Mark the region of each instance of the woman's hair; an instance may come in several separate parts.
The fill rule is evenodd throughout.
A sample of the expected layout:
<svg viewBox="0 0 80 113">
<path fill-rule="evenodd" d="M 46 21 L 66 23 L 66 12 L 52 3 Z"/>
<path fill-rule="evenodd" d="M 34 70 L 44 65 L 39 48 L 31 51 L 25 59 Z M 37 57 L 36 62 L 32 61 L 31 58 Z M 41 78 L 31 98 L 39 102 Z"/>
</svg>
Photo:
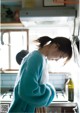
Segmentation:
<svg viewBox="0 0 80 113">
<path fill-rule="evenodd" d="M 29 52 L 26 50 L 23 50 L 19 51 L 16 55 L 16 60 L 19 65 L 20 65 L 22 60 Z"/>
<path fill-rule="evenodd" d="M 69 60 L 72 56 L 72 51 L 71 42 L 68 38 L 64 37 L 57 37 L 53 38 L 53 39 L 47 36 L 43 36 L 39 38 L 35 41 L 39 42 L 39 48 L 43 48 L 49 41 L 50 43 L 48 44 L 53 44 L 53 43 L 57 45 L 59 50 L 67 54 L 68 55 L 67 60 Z"/>
<path fill-rule="evenodd" d="M 38 44 L 39 48 L 40 48 L 44 47 L 48 42 L 52 40 L 50 37 L 46 36 L 43 36 L 34 41 L 39 42 L 39 46 Z"/>
</svg>

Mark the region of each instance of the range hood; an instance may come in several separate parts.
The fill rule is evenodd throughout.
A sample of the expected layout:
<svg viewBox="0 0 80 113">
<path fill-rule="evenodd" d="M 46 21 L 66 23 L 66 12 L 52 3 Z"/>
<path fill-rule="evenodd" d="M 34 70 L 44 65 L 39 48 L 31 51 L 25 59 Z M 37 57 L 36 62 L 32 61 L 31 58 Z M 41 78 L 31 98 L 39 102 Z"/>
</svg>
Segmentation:
<svg viewBox="0 0 80 113">
<path fill-rule="evenodd" d="M 46 26 L 44 27 L 48 26 L 46 27 L 50 26 L 50 27 L 54 25 L 54 26 L 57 25 L 62 25 L 67 24 L 65 25 L 70 25 L 71 21 L 75 18 L 76 14 L 76 12 L 74 8 L 67 7 L 69 8 L 65 7 L 57 7 L 55 8 L 54 6 L 53 8 L 49 8 L 35 9 L 22 9 L 20 12 L 20 19 L 23 25 L 27 27 L 27 28 L 34 27 L 42 27 Z"/>
</svg>

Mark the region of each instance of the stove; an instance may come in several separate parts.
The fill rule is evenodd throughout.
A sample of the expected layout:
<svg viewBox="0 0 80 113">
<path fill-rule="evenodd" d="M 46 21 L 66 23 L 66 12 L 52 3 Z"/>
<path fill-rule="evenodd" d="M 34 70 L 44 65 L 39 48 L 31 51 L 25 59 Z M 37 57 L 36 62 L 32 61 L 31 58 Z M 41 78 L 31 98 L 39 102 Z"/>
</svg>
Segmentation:
<svg viewBox="0 0 80 113">
<path fill-rule="evenodd" d="M 13 98 L 13 92 L 9 92 L 11 91 L 5 93 L 1 95 L 0 96 L 0 113 L 6 113 L 8 110 L 10 105 Z M 63 91 L 65 90 L 56 89 L 56 94 L 54 100 L 53 98 L 53 102 L 68 102 L 67 94 Z"/>
<path fill-rule="evenodd" d="M 68 97 L 66 92 L 62 91 L 56 91 L 56 94 L 53 100 L 53 102 L 68 102 Z"/>
<path fill-rule="evenodd" d="M 54 96 L 53 102 L 68 102 L 68 92 L 67 88 L 66 83 L 68 79 L 67 73 L 50 73 L 49 78 L 49 82 L 55 87 L 56 93 L 55 98 Z"/>
<path fill-rule="evenodd" d="M 1 95 L 0 96 L 0 103 L 1 101 L 0 106 L 0 113 L 6 113 L 8 110 L 10 106 L 11 102 L 13 98 L 13 93 L 12 92 L 8 92 L 6 93 L 5 93 Z M 68 99 L 66 93 L 63 91 L 56 91 L 56 94 L 54 100 L 53 98 L 53 103 L 58 102 L 68 102 Z"/>
<path fill-rule="evenodd" d="M 56 91 L 56 94 L 54 100 L 53 98 L 54 103 L 56 100 L 56 102 L 61 101 L 61 102 L 68 101 L 68 97 L 66 93 L 63 91 Z M 1 103 L 8 103 L 12 101 L 13 97 L 12 92 L 7 92 L 9 93 L 5 93 L 0 96 L 0 99 Z"/>
<path fill-rule="evenodd" d="M 12 94 L 12 92 L 6 92 L 8 93 L 3 93 L 5 94 L 0 95 L 0 99 L 1 103 L 6 102 L 11 102 L 13 97 Z"/>
<path fill-rule="evenodd" d="M 0 113 L 7 113 L 8 110 L 10 106 L 11 102 L 13 98 L 13 92 L 11 91 L 9 91 L 5 93 L 0 95 Z"/>
<path fill-rule="evenodd" d="M 68 94 L 66 93 L 65 84 L 66 78 L 66 74 L 65 73 L 63 74 L 64 73 L 61 74 L 57 73 L 59 74 L 52 74 L 54 73 L 50 74 L 49 78 L 50 77 L 50 79 L 49 79 L 51 84 L 55 87 L 56 90 L 56 94 L 53 100 L 53 102 L 68 102 Z M 1 101 L 0 106 L 0 113 L 6 113 L 7 112 L 13 98 L 13 90 L 9 90 L 9 91 L 1 95 L 0 96 L 0 103 Z"/>
</svg>

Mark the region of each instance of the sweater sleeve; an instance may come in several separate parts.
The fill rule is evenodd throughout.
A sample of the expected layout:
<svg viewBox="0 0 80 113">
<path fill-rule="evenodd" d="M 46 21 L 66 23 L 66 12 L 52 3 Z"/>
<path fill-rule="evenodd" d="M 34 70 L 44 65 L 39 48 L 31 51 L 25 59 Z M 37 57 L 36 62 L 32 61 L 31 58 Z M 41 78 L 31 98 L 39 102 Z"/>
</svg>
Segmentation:
<svg viewBox="0 0 80 113">
<path fill-rule="evenodd" d="M 38 107 L 45 106 L 49 103 L 50 103 L 52 99 L 50 100 L 52 94 L 52 98 L 54 97 L 54 93 L 53 95 L 52 90 L 48 85 L 42 84 L 39 83 L 39 80 L 42 73 L 43 64 L 43 60 L 41 56 L 42 55 L 40 55 L 36 53 L 34 54 L 32 54 L 29 58 L 26 65 L 23 66 L 25 67 L 22 67 L 20 74 L 21 78 L 19 82 L 18 91 L 19 96 L 25 101 L 34 106 Z"/>
</svg>

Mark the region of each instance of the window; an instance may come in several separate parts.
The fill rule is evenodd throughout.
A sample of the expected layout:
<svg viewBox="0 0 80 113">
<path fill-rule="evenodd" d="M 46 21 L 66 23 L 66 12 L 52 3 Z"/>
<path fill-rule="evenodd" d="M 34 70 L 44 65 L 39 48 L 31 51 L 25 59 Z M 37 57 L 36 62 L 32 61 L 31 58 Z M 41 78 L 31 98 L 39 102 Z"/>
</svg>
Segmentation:
<svg viewBox="0 0 80 113">
<path fill-rule="evenodd" d="M 13 70 L 18 69 L 19 65 L 17 63 L 15 58 L 17 53 L 21 50 L 23 49 L 28 50 L 29 45 L 28 44 L 28 30 L 2 30 L 0 33 L 1 37 L 0 35 L 0 43 L 1 41 L 0 46 L 0 50 L 1 56 L 0 54 L 1 58 L 0 68 L 4 70 L 6 69 Z"/>
</svg>

